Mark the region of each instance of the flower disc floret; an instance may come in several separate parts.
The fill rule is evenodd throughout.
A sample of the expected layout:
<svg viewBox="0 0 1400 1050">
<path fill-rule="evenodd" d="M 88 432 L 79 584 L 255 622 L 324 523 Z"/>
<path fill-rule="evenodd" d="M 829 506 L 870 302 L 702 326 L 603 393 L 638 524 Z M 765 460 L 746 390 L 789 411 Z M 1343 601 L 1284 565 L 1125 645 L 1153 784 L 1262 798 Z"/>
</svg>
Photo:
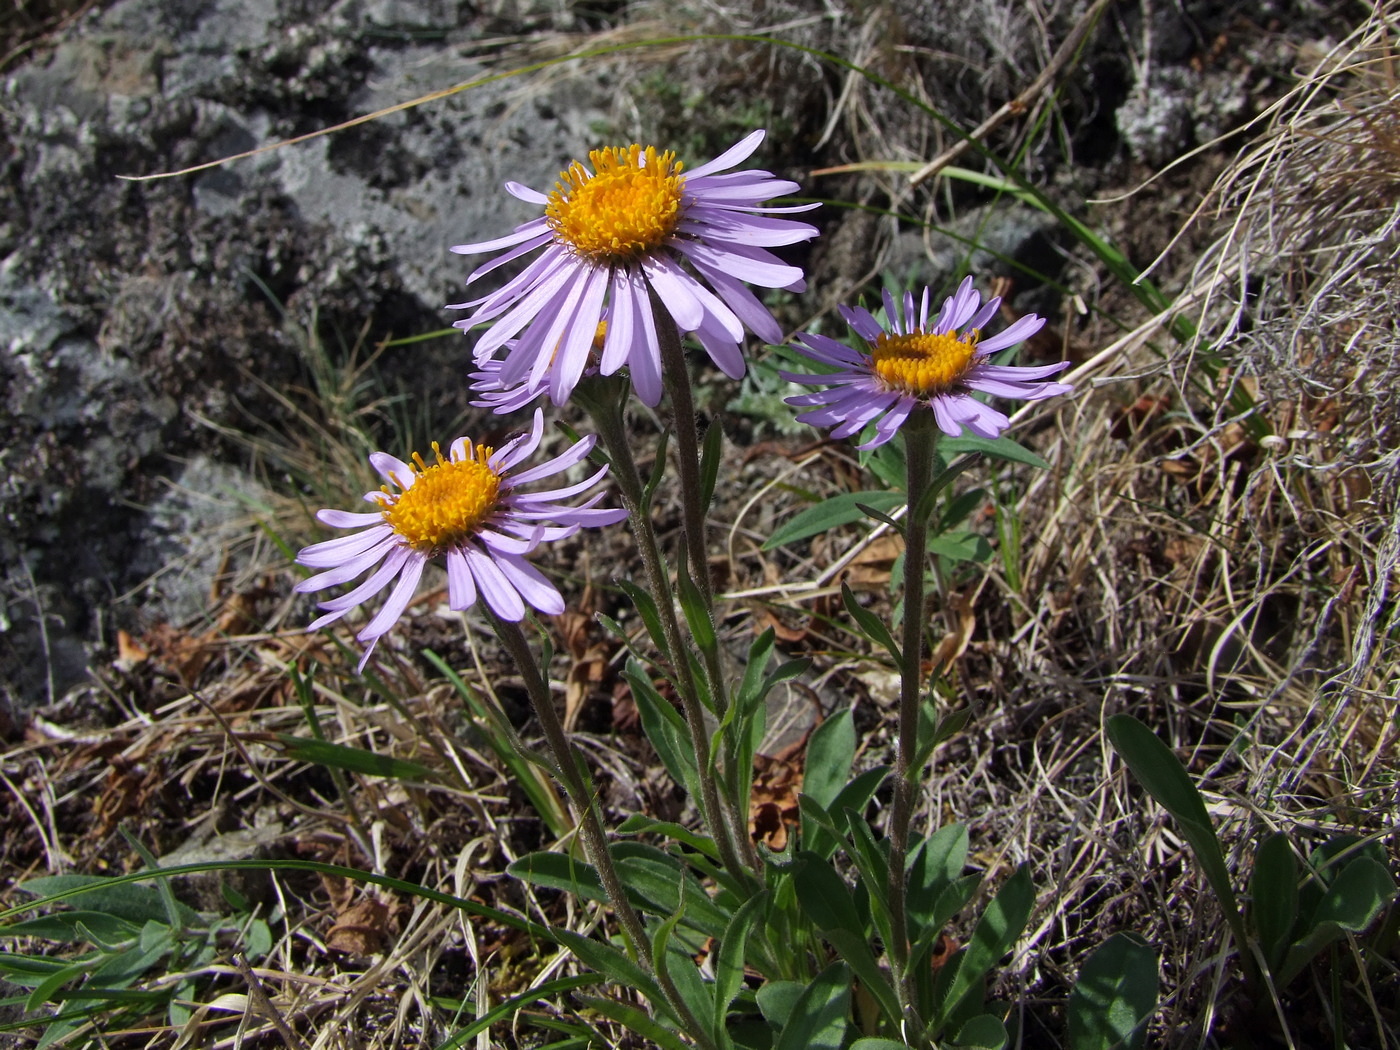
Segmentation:
<svg viewBox="0 0 1400 1050">
<path fill-rule="evenodd" d="M 871 347 L 872 370 L 890 389 L 923 398 L 950 392 L 967 372 L 976 355 L 978 333 L 974 331 L 964 338 L 954 333 L 927 333 L 920 331 L 907 334 L 881 332 Z"/>
<path fill-rule="evenodd" d="M 412 466 L 415 476 L 412 486 L 398 496 L 393 495 L 387 485 L 381 488 L 385 520 L 405 542 L 416 550 L 431 554 L 437 553 L 468 538 L 495 510 L 501 477 L 486 464 L 494 450 L 481 445 L 467 446 L 467 459 L 451 461 L 443 457 L 437 442 L 432 445 L 437 462 L 429 467 L 415 451 Z"/>
<path fill-rule="evenodd" d="M 454 324 L 466 330 L 490 324 L 473 351 L 478 370 L 499 357 L 501 365 L 490 377 L 497 405 L 516 404 L 515 389 L 546 390 L 556 405 L 565 403 L 588 365 L 596 324 L 606 313 L 609 322 L 597 369 L 606 377 L 626 368 L 636 394 L 648 405 L 658 404 L 663 390 L 658 324 L 674 323 L 681 333 L 692 333 L 724 374 L 740 379 L 746 368 L 741 348 L 746 329 L 769 343 L 782 340 L 782 329 L 749 286 L 800 291 L 805 287 L 801 268 L 786 264 L 766 249 L 807 241 L 818 233 L 814 226 L 775 216 L 817 205 L 773 207 L 766 202 L 798 190 L 798 185 L 761 170 L 730 170 L 750 156 L 765 136 L 757 130 L 716 158 L 684 172 L 672 153 L 638 145 L 597 150 L 569 166 L 550 195 L 512 181 L 505 186 L 512 195 L 541 209 L 540 215 L 501 238 L 452 247 L 459 254 L 501 252 L 469 275 L 468 286 L 504 265 L 540 252 L 498 290 L 448 308 L 472 311 Z"/>
<path fill-rule="evenodd" d="M 448 605 L 462 611 L 481 599 L 500 620 L 521 621 L 528 607 L 556 616 L 566 608 L 560 592 L 524 558 L 542 543 L 571 536 L 583 527 L 613 524 L 626 517 L 625 510 L 596 507 L 602 492 L 575 506 L 557 502 L 593 488 L 608 473 L 605 466 L 579 482 L 551 490 L 529 491 L 522 488 L 575 466 L 589 454 L 597 440 L 588 437 L 543 464 L 521 469 L 523 462 L 539 447 L 544 431 L 543 414 L 536 409 L 531 430 L 495 450 L 458 437 L 445 457 L 434 443 L 436 462 L 430 466 L 416 453 L 410 463 L 379 451 L 369 458 L 386 483 L 363 497 L 377 509 L 362 514 L 326 508 L 316 518 L 329 526 L 360 530 L 351 534 L 305 547 L 297 555 L 297 563 L 321 571 L 298 584 L 296 591 L 309 594 L 349 583 L 366 572 L 370 575 L 348 591 L 318 604 L 324 613 L 308 627 L 312 631 L 332 623 L 393 584 L 390 594 L 356 638 L 367 646 L 359 668 L 364 667 L 377 642 L 408 608 L 427 563 L 441 556 L 447 573 Z"/>
<path fill-rule="evenodd" d="M 955 437 L 967 430 L 979 437 L 995 438 L 1010 425 L 1010 419 L 974 395 L 983 394 L 1034 401 L 1072 391 L 1070 385 L 1043 381 L 1069 367 L 1069 362 L 1029 367 L 990 364 L 991 355 L 1014 346 L 1040 330 L 1045 320 L 1033 314 L 1021 317 L 997 335 L 982 339 L 981 333 L 1002 306 L 999 296 L 984 303 L 968 276 L 930 322 L 929 313 L 930 290 L 925 288 L 916 311 L 913 293 L 906 291 L 900 303 L 888 291 L 884 294 L 885 324 L 862 307 L 839 309 L 865 349 L 856 349 L 814 332 L 799 335 L 795 347 L 803 356 L 834 370 L 820 374 L 779 373 L 788 381 L 827 389 L 786 398 L 788 404 L 808 409 L 795 418 L 818 427 L 831 427 L 832 438 L 848 438 L 874 423 L 874 435 L 857 448 L 872 448 L 890 441 L 913 410 L 928 409 L 942 432 Z"/>
<path fill-rule="evenodd" d="M 663 245 L 674 232 L 680 220 L 685 179 L 673 152 L 658 154 L 654 147 L 635 144 L 623 150 L 610 147 L 589 152 L 594 173 L 576 161 L 562 174 L 545 208 L 549 227 L 576 252 L 598 262 L 628 262 Z"/>
</svg>

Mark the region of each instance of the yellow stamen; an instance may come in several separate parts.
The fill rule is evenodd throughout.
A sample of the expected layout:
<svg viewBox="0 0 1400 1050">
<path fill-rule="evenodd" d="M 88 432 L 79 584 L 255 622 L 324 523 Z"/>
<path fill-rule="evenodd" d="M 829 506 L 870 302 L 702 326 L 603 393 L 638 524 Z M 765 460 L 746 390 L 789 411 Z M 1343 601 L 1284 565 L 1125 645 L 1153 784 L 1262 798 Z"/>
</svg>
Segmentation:
<svg viewBox="0 0 1400 1050">
<path fill-rule="evenodd" d="M 450 461 L 443 457 L 437 442 L 431 445 L 437 462 L 429 467 L 416 451 L 411 466 L 417 476 L 412 486 L 396 497 L 383 485 L 380 500 L 386 522 L 416 550 L 434 553 L 457 544 L 475 532 L 495 509 L 501 477 L 486 464 L 494 449 L 480 445 L 468 447 L 466 460 Z"/>
<path fill-rule="evenodd" d="M 960 337 L 956 332 L 937 334 L 914 332 L 907 335 L 880 333 L 872 347 L 872 370 L 890 388 L 923 398 L 950 392 L 975 361 L 979 332 L 974 330 Z"/>
<path fill-rule="evenodd" d="M 643 148 L 635 144 L 625 149 L 604 148 L 588 154 L 595 173 L 591 174 L 577 161 L 562 173 L 546 207 L 547 222 L 554 231 L 578 253 L 600 262 L 630 261 L 662 245 L 679 224 L 684 178 L 673 152 L 658 154 L 654 147 Z"/>
</svg>

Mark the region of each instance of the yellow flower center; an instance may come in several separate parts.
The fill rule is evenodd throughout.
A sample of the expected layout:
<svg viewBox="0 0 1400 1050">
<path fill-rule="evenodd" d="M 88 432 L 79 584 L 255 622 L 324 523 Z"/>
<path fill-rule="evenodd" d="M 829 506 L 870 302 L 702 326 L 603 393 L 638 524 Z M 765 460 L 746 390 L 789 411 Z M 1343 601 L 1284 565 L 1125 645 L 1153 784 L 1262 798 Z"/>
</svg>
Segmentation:
<svg viewBox="0 0 1400 1050">
<path fill-rule="evenodd" d="M 923 398 L 949 392 L 966 373 L 975 359 L 979 332 L 973 331 L 961 337 L 954 332 L 939 334 L 916 332 L 904 335 L 881 332 L 872 347 L 872 370 L 890 388 Z"/>
<path fill-rule="evenodd" d="M 380 499 L 386 522 L 415 549 L 430 554 L 452 546 L 471 535 L 495 510 L 501 477 L 486 464 L 493 449 L 480 445 L 468 448 L 468 459 L 451 462 L 442 456 L 438 443 L 432 445 L 437 462 L 429 467 L 415 451 L 412 466 L 417 477 L 412 486 L 395 498 L 384 485 Z"/>
<path fill-rule="evenodd" d="M 562 173 L 546 207 L 547 222 L 557 235 L 578 253 L 601 262 L 630 261 L 662 245 L 680 223 L 684 177 L 673 152 L 658 154 L 654 147 L 643 148 L 635 144 L 625 149 L 606 148 L 589 152 L 593 175 L 577 161 Z"/>
</svg>

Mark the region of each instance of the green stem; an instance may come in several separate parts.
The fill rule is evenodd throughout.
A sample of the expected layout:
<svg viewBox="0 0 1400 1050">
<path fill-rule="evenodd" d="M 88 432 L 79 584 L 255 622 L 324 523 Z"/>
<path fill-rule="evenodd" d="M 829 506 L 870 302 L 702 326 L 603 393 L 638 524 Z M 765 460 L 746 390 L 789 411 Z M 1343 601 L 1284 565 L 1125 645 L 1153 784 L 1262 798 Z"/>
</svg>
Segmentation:
<svg viewBox="0 0 1400 1050">
<path fill-rule="evenodd" d="M 653 292 L 652 305 L 659 345 L 663 380 L 671 402 L 677 446 L 677 457 L 682 494 L 683 526 L 689 576 L 702 599 L 703 613 L 709 620 L 711 634 L 716 636 L 713 595 L 708 569 L 708 553 L 705 541 L 705 507 L 696 420 L 687 364 L 678 327 Z M 761 863 L 747 834 L 740 833 L 748 823 L 738 806 L 742 802 L 746 811 L 752 771 L 736 769 L 733 749 L 726 749 L 726 765 L 732 781 L 727 799 L 729 819 L 736 832 L 734 837 L 750 870 L 761 871 Z M 726 678 L 720 665 L 717 647 L 700 647 L 703 665 L 716 713 L 722 721 L 729 707 Z"/>
<path fill-rule="evenodd" d="M 554 761 L 556 774 L 573 806 L 587 857 L 597 872 L 607 897 L 643 965 L 656 980 L 669 1007 L 685 1026 L 692 1037 L 704 1050 L 716 1049 L 666 973 L 655 966 L 651 943 L 641 919 L 628 900 L 624 886 L 616 870 L 594 799 L 586 767 L 569 741 L 553 704 L 546 681 L 519 623 L 501 620 L 483 602 L 481 607 L 495 633 L 510 654 L 521 674 Z"/>
<path fill-rule="evenodd" d="M 615 480 L 641 553 L 649 591 L 656 601 L 667 651 L 661 655 L 671 664 L 676 690 L 695 750 L 702 816 L 719 850 L 722 863 L 731 874 L 745 882 L 752 879 L 751 870 L 743 865 L 735 846 L 735 840 L 749 841 L 743 827 L 726 818 L 733 810 L 721 804 L 698 687 L 691 669 L 689 652 L 680 630 L 673 590 L 662 557 L 623 416 L 625 397 L 603 387 L 607 380 L 589 377 L 575 390 L 576 398 L 589 414 L 601 442 L 611 461 L 610 476 Z"/>
<path fill-rule="evenodd" d="M 696 418 L 687 364 L 678 328 L 669 314 L 653 295 L 652 304 L 659 345 L 664 385 L 670 397 L 675 426 L 678 465 L 682 492 L 683 523 L 689 575 L 702 597 L 706 614 L 714 629 L 713 594 L 708 568 L 708 550 L 705 540 L 706 508 L 702 489 L 700 456 Z M 728 696 L 716 651 L 703 653 L 717 715 L 722 719 L 728 709 Z"/>
<path fill-rule="evenodd" d="M 888 892 L 892 943 L 888 947 L 901 1007 L 913 1009 L 908 970 L 909 948 L 906 897 L 909 830 L 920 771 L 913 766 L 917 745 L 924 633 L 924 571 L 927 548 L 928 518 L 920 509 L 929 486 L 936 433 L 931 413 L 913 413 L 905 427 L 908 513 L 905 522 L 901 680 L 897 752 L 894 774 L 892 810 L 888 832 L 889 848 Z"/>
</svg>

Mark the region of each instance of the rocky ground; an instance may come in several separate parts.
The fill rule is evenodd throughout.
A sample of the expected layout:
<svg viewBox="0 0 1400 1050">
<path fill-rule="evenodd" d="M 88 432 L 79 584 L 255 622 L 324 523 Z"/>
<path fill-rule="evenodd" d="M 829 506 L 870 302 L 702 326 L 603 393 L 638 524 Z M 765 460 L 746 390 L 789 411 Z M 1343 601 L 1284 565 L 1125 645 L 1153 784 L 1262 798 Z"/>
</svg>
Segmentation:
<svg viewBox="0 0 1400 1050">
<path fill-rule="evenodd" d="M 679 132 L 693 149 L 726 141 L 727 125 L 764 120 L 775 129 L 762 160 L 793 175 L 880 149 L 914 155 L 947 139 L 935 125 L 898 134 L 882 124 L 879 98 L 855 119 L 840 114 L 841 76 L 787 54 L 691 49 L 580 63 L 524 78 L 498 81 L 323 138 L 179 177 L 138 183 L 120 178 L 178 170 L 305 133 L 570 47 L 680 29 L 713 28 L 713 13 L 519 2 L 475 6 L 441 0 L 123 1 L 88 9 L 31 45 L 5 69 L 0 214 L 0 523 L 0 689 L 11 708 L 55 700 L 113 654 L 117 631 L 196 621 L 209 607 L 210 582 L 270 480 L 231 433 L 278 425 L 289 409 L 268 394 L 306 385 L 308 341 L 320 340 L 331 352 L 441 329 L 468 266 L 446 248 L 522 220 L 498 188 L 507 177 L 547 188 L 558 169 L 606 135 Z M 1058 116 L 1068 140 L 1031 139 L 1030 166 L 1075 197 L 1171 158 L 1251 115 L 1285 75 L 1294 44 L 1326 33 L 1325 12 L 1306 4 L 1168 5 L 1114 4 L 1064 81 Z M 973 16 L 957 5 L 907 3 L 863 21 L 840 7 L 815 15 L 799 6 L 726 12 L 730 29 L 791 23 L 796 37 L 869 61 L 899 44 L 888 71 L 912 72 L 950 114 L 971 124 L 1025 85 L 1085 4 L 1055 5 L 1040 25 L 1010 5 Z M 866 215 L 826 210 L 813 259 L 815 296 L 791 314 L 797 323 L 883 265 L 939 278 L 962 263 L 956 244 L 898 230 Z M 373 379 L 391 394 L 408 390 L 433 421 L 458 419 L 466 406 L 459 386 L 433 381 L 424 401 L 420 378 L 462 368 L 462 343 L 448 339 L 383 354 Z M 983 211 L 967 200 L 953 228 L 1011 256 L 1061 269 L 1045 220 L 1023 209 Z M 890 193 L 880 182 L 850 177 L 813 184 L 813 193 L 842 193 L 878 206 Z M 1149 251 L 1166 231 L 1167 216 L 1138 214 L 1120 228 Z"/>
<path fill-rule="evenodd" d="M 759 126 L 770 132 L 757 160 L 823 199 L 820 239 L 788 254 L 809 271 L 809 292 L 772 302 L 786 328 L 837 327 L 830 309 L 888 280 L 942 286 L 968 270 L 1051 322 L 1025 354 L 1072 358 L 1079 387 L 1018 432 L 1053 468 L 979 473 L 974 525 L 996 555 L 945 581 L 941 624 L 958 646 L 956 688 L 974 716 L 934 762 L 926 805 L 971 827 L 975 863 L 990 875 L 1027 858 L 1040 886 L 1032 948 L 1004 975 L 1042 1032 L 1060 1033 L 1066 992 L 1087 953 L 1120 928 L 1142 932 L 1162 959 L 1162 1045 L 1204 1045 L 1216 1002 L 1235 1037 L 1252 1022 L 1222 972 L 1219 924 L 1194 870 L 1102 740 L 1103 715 L 1128 710 L 1176 746 L 1217 807 L 1238 885 L 1259 824 L 1292 828 L 1301 844 L 1340 826 L 1380 840 L 1393 823 L 1396 541 L 1400 383 L 1393 352 L 1396 111 L 1389 63 L 1360 46 L 1355 68 L 1319 90 L 1316 124 L 1300 102 L 1257 146 L 1272 160 L 1206 193 L 1266 121 L 1224 142 L 1216 137 L 1262 115 L 1368 15 L 1366 6 L 1288 0 L 987 2 L 564 3 L 558 0 L 122 0 L 34 5 L 0 36 L 0 744 L 0 885 L 52 870 L 116 871 L 142 862 L 118 828 L 133 827 L 159 857 L 200 860 L 205 846 L 370 867 L 521 910 L 542 907 L 499 871 L 549 838 L 518 781 L 490 760 L 427 648 L 480 678 L 525 725 L 518 679 L 427 599 L 381 644 L 387 686 L 356 677 L 333 632 L 303 635 L 312 603 L 291 593 L 295 546 L 326 537 L 309 514 L 365 490 L 364 453 L 500 427 L 466 404 L 467 340 L 446 327 L 472 264 L 448 247 L 501 234 L 529 213 L 499 188 L 507 178 L 546 189 L 566 163 L 600 143 L 653 142 L 697 163 Z M 740 657 L 764 625 L 815 666 L 780 717 L 855 705 L 866 767 L 890 752 L 892 674 L 856 653 L 834 597 L 790 598 L 785 590 L 864 542 L 852 529 L 766 552 L 761 541 L 802 503 L 870 484 L 850 448 L 793 423 L 759 347 L 754 376 L 737 386 L 697 367 L 699 404 L 729 438 L 712 534 L 729 650 Z M 365 887 L 306 878 L 277 931 L 299 1026 L 332 1046 L 336 1027 L 394 1018 L 431 1046 L 454 1030 L 428 996 L 458 996 L 483 977 L 498 998 L 534 980 L 532 951 L 501 938 L 477 953 L 439 913 L 396 914 L 380 932 L 430 921 L 421 956 L 362 998 L 359 950 L 328 949 Z M 594 613 L 628 614 L 606 577 L 626 572 L 623 529 L 545 554 L 572 607 L 550 624 L 569 710 L 613 812 L 686 819 L 686 799 L 660 772 Z M 910 185 L 908 172 L 959 141 L 919 101 L 970 130 L 1049 70 L 1054 74 L 982 137 L 989 149 L 1144 269 L 1186 228 L 1151 278 L 1169 297 L 1206 287 L 1187 315 L 1209 334 L 1182 347 L 1060 221 L 985 185 L 996 169 L 970 152 L 955 163 L 982 176 Z M 313 716 L 287 668 L 312 676 L 336 741 L 433 768 L 424 793 L 366 774 L 346 783 L 282 747 Z M 874 542 L 840 576 L 886 612 L 895 544 Z M 475 80 L 469 89 L 332 133 L 169 178 L 135 179 L 212 163 Z M 830 60 L 761 39 L 656 43 L 661 36 L 722 30 L 828 51 L 900 87 L 902 97 Z M 792 803 L 791 770 L 776 756 L 756 773 L 755 796 Z M 1308 991 L 1285 997 L 1295 1036 L 1326 1031 Z M 1260 439 L 1234 419 L 1238 390 L 1259 399 Z M 663 536 L 675 538 L 676 502 L 663 488 L 656 513 Z M 640 454 L 650 455 L 660 422 L 635 411 Z M 1077 51 L 1056 56 L 1091 10 L 1100 14 Z M 328 978 L 300 1001 L 303 975 Z"/>
</svg>

